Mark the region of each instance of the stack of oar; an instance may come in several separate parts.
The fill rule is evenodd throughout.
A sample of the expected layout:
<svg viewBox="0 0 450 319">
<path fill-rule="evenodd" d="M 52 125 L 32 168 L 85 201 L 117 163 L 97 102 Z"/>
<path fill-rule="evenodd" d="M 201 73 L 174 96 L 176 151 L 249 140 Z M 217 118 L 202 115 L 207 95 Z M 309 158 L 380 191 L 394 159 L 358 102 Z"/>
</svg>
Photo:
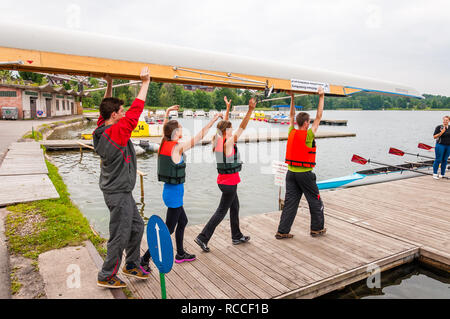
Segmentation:
<svg viewBox="0 0 450 319">
<path fill-rule="evenodd" d="M 420 170 L 416 168 L 410 168 L 402 166 L 392 165 L 369 159 L 366 159 L 362 157 L 357 155 L 353 155 L 351 161 L 359 164 L 364 165 L 370 163 L 382 166 L 387 166 L 399 169 L 400 170 L 406 170 L 425 175 L 434 175 L 431 173 L 425 172 Z M 400 156 L 409 155 L 433 160 L 436 158 L 429 156 L 423 155 L 419 153 L 416 154 L 403 151 L 399 149 L 391 147 L 389 150 L 389 154 Z M 430 150 L 434 147 L 422 143 L 418 143 L 418 148 L 426 150 Z M 423 166 L 428 166 L 431 164 L 419 163 Z M 445 179 L 449 179 L 449 177 L 442 177 Z"/>
</svg>

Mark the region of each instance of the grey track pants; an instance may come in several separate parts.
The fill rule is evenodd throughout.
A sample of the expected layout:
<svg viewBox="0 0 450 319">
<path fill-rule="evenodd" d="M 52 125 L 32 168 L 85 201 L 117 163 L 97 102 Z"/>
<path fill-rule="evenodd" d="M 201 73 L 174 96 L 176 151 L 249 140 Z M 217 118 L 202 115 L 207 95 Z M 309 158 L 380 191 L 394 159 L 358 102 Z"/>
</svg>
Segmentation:
<svg viewBox="0 0 450 319">
<path fill-rule="evenodd" d="M 110 222 L 109 227 L 110 237 L 107 244 L 107 255 L 101 270 L 98 274 L 98 280 L 102 281 L 109 280 L 118 272 L 122 259 L 123 251 L 126 250 L 126 264 L 135 264 L 137 267 L 140 263 L 140 247 L 142 238 L 144 231 L 144 223 L 139 213 L 131 192 L 127 193 L 104 194 L 105 203 L 110 211 Z"/>
<path fill-rule="evenodd" d="M 304 194 L 308 203 L 311 217 L 311 224 L 310 229 L 316 231 L 324 229 L 324 207 L 316 182 L 316 175 L 312 172 L 305 172 L 299 173 L 288 171 L 286 178 L 286 191 L 284 207 L 280 219 L 278 231 L 280 233 L 285 234 L 289 233 L 297 213 L 302 195 Z"/>
</svg>

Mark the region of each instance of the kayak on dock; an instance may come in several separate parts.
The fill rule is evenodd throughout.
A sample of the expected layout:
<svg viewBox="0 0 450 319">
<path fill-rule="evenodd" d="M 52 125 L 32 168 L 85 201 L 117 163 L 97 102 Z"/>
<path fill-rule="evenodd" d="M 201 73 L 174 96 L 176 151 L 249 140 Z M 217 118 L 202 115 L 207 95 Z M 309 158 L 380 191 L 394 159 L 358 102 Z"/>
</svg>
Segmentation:
<svg viewBox="0 0 450 319">
<path fill-rule="evenodd" d="M 393 166 L 384 166 L 356 172 L 350 175 L 325 180 L 317 183 L 319 190 L 339 188 L 340 187 L 352 187 L 383 182 L 409 178 L 420 176 L 424 173 L 432 171 L 433 160 L 426 160 L 428 161 L 414 162 Z"/>
</svg>

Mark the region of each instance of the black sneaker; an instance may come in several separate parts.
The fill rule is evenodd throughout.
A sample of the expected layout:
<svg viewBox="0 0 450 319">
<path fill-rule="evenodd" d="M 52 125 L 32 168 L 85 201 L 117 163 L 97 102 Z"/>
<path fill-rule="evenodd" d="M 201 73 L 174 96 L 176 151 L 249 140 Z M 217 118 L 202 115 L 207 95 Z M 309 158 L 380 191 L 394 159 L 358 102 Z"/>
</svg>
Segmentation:
<svg viewBox="0 0 450 319">
<path fill-rule="evenodd" d="M 145 262 L 142 256 L 140 262 L 140 267 L 144 272 L 145 273 L 149 274 L 151 271 L 150 264 L 150 260 L 146 262 L 146 260 Z"/>
<path fill-rule="evenodd" d="M 195 243 L 197 243 L 204 252 L 209 252 L 210 250 L 207 246 L 207 244 L 201 240 L 198 237 L 194 239 Z"/>
<path fill-rule="evenodd" d="M 188 261 L 194 261 L 196 258 L 196 256 L 192 254 L 186 252 L 182 255 L 176 254 L 175 258 L 175 262 L 178 263 L 182 263 Z"/>
<path fill-rule="evenodd" d="M 248 242 L 250 239 L 250 237 L 248 236 L 243 236 L 239 239 L 233 239 L 232 241 L 233 245 L 237 245 L 239 244 Z"/>
</svg>

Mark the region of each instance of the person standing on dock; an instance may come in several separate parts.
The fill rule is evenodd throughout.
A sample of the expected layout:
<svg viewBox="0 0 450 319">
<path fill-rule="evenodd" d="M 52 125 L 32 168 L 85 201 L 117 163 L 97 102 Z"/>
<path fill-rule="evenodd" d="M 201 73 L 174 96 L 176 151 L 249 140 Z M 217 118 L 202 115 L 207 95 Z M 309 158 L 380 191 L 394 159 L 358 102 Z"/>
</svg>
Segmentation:
<svg viewBox="0 0 450 319">
<path fill-rule="evenodd" d="M 136 180 L 137 163 L 135 149 L 130 139 L 132 132 L 136 127 L 144 107 L 150 80 L 150 73 L 148 67 L 143 67 L 140 76 L 142 84 L 139 94 L 132 104 L 129 110 L 125 113 L 122 100 L 112 97 L 112 79 L 107 77 L 108 87 L 100 107 L 100 115 L 97 128 L 93 134 L 93 139 L 95 151 L 101 158 L 101 171 L 99 185 L 103 193 L 106 205 L 110 211 L 110 220 L 109 227 L 110 237 L 107 244 L 107 255 L 98 276 L 97 286 L 109 288 L 121 288 L 126 287 L 125 283 L 116 276 L 122 261 L 123 250 L 127 252 L 126 263 L 121 272 L 125 275 L 140 279 L 149 279 L 149 274 L 143 271 L 139 265 L 140 261 L 140 247 L 144 230 L 144 224 L 132 195 Z"/>
<path fill-rule="evenodd" d="M 222 114 L 218 112 L 215 116 L 198 134 L 186 141 L 181 141 L 183 134 L 183 127 L 177 120 L 169 120 L 169 115 L 171 111 L 178 111 L 180 106 L 176 105 L 167 109 L 163 126 L 163 136 L 158 153 L 158 181 L 165 182 L 162 197 L 164 202 L 167 207 L 166 220 L 165 222 L 171 235 L 175 231 L 176 250 L 175 261 L 177 264 L 185 262 L 194 261 L 196 256 L 187 252 L 183 246 L 185 228 L 188 222 L 188 219 L 183 206 L 186 160 L 185 152 L 192 148 L 204 138 L 213 125 Z M 147 270 L 149 269 L 150 253 L 148 250 L 141 259 L 141 266 Z"/>
<path fill-rule="evenodd" d="M 250 236 L 244 236 L 241 232 L 239 226 L 239 201 L 237 193 L 237 186 L 240 182 L 239 172 L 241 169 L 242 165 L 236 143 L 246 128 L 252 113 L 256 106 L 256 101 L 253 97 L 249 102 L 249 108 L 237 131 L 233 135 L 232 128 L 232 123 L 228 120 L 231 103 L 225 96 L 225 101 L 227 105 L 227 110 L 224 119 L 218 123 L 217 128 L 219 136 L 215 136 L 213 142 L 213 151 L 215 152 L 218 172 L 217 184 L 222 193 L 221 199 L 218 208 L 198 236 L 194 240 L 204 252 L 209 252 L 210 250 L 207 244 L 211 238 L 216 228 L 222 221 L 230 209 L 230 223 L 232 235 L 232 243 L 236 245 L 250 241 Z"/>
<path fill-rule="evenodd" d="M 445 176 L 446 169 L 448 164 L 448 159 L 450 155 L 450 137 L 449 120 L 450 120 L 449 116 L 443 116 L 443 124 L 436 127 L 433 136 L 436 140 L 435 151 L 435 160 L 433 166 L 433 178 L 438 179 Z M 439 176 L 438 173 L 439 165 L 441 165 L 441 171 Z"/>
<path fill-rule="evenodd" d="M 319 102 L 316 117 L 310 129 L 310 117 L 308 113 L 300 112 L 296 117 L 298 129 L 294 128 L 295 124 L 295 110 L 294 93 L 291 91 L 290 122 L 289 135 L 287 144 L 286 159 L 285 161 L 288 165 L 288 171 L 286 177 L 286 188 L 285 203 L 281 214 L 279 226 L 275 238 L 280 239 L 292 238 L 294 235 L 290 234 L 291 228 L 297 213 L 302 195 L 304 194 L 309 206 L 311 218 L 310 235 L 314 237 L 320 236 L 326 234 L 326 228 L 324 228 L 324 207 L 316 181 L 316 176 L 312 171 L 316 164 L 316 154 L 315 135 L 319 126 L 323 114 L 324 102 L 324 90 L 320 86 L 318 90 L 319 98 Z"/>
</svg>

